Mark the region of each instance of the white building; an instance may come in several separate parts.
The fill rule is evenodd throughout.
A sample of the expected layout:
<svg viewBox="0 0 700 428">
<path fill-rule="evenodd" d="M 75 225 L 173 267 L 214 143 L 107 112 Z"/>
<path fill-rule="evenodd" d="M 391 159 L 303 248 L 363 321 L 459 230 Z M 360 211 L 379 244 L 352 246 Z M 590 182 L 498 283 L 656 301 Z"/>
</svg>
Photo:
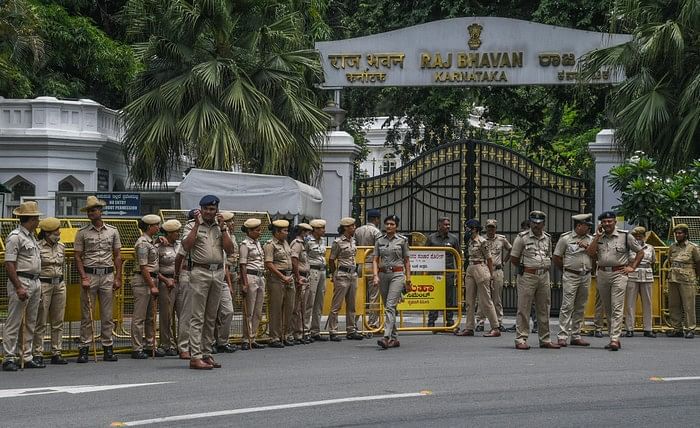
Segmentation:
<svg viewBox="0 0 700 428">
<path fill-rule="evenodd" d="M 388 117 L 386 116 L 367 119 L 363 128 L 365 132 L 365 137 L 368 141 L 367 145 L 369 152 L 368 156 L 360 165 L 360 174 L 367 177 L 371 177 L 383 174 L 394 170 L 402 165 L 401 159 L 392 147 L 384 145 L 385 143 L 388 131 L 393 127 L 396 121 L 387 122 Z M 398 127 L 400 132 L 408 132 L 409 128 L 404 123 Z"/>
</svg>

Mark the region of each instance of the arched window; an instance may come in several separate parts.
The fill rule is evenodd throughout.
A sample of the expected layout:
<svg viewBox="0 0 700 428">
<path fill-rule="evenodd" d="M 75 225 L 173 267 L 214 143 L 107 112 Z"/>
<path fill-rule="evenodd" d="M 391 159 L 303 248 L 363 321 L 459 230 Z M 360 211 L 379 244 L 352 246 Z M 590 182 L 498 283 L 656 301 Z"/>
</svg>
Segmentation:
<svg viewBox="0 0 700 428">
<path fill-rule="evenodd" d="M 78 180 L 74 176 L 70 175 L 65 178 L 58 183 L 58 192 L 76 192 L 83 191 L 84 189 L 83 183 Z"/>
<path fill-rule="evenodd" d="M 63 181 L 59 183 L 58 190 L 61 192 L 72 192 L 74 191 L 74 187 L 70 182 L 66 181 Z"/>
<path fill-rule="evenodd" d="M 35 185 L 30 182 L 22 177 L 18 175 L 13 178 L 4 184 L 7 188 L 11 189 L 12 195 L 12 201 L 19 202 L 23 196 L 24 197 L 35 196 L 36 189 Z"/>
<path fill-rule="evenodd" d="M 384 174 L 393 171 L 397 168 L 396 156 L 392 153 L 388 153 L 383 156 L 382 169 L 381 173 Z"/>
</svg>

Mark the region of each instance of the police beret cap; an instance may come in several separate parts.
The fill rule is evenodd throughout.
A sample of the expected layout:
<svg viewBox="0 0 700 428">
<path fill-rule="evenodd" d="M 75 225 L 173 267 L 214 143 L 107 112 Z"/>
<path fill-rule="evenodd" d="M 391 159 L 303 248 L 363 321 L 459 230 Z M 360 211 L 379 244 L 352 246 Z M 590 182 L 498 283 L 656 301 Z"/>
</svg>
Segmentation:
<svg viewBox="0 0 700 428">
<path fill-rule="evenodd" d="M 476 219 L 471 219 L 467 221 L 466 220 L 465 227 L 468 229 L 477 228 L 481 228 L 481 226 L 480 222 Z"/>
<path fill-rule="evenodd" d="M 61 221 L 56 218 L 52 217 L 48 217 L 43 219 L 39 222 L 39 228 L 44 231 L 47 232 L 51 232 L 57 230 L 60 226 L 60 222 Z"/>
<path fill-rule="evenodd" d="M 247 229 L 254 229 L 261 225 L 262 221 L 258 218 L 248 218 L 243 224 L 243 226 Z"/>
<path fill-rule="evenodd" d="M 598 220 L 609 219 L 616 219 L 616 213 L 612 211 L 604 211 L 598 216 Z"/>
<path fill-rule="evenodd" d="M 379 209 L 378 209 L 372 208 L 374 209 L 368 209 L 367 212 L 367 217 L 369 218 L 380 217 L 381 215 L 381 213 Z"/>
<path fill-rule="evenodd" d="M 497 221 L 496 219 L 487 219 L 486 222 L 486 227 L 487 227 L 491 226 L 496 227 L 498 222 Z"/>
<path fill-rule="evenodd" d="M 289 221 L 284 219 L 279 219 L 274 221 L 273 220 L 272 224 L 274 227 L 281 228 L 285 228 L 289 227 Z"/>
<path fill-rule="evenodd" d="M 545 221 L 546 219 L 546 215 L 545 213 L 541 211 L 534 210 L 530 212 L 529 217 L 530 222 L 537 223 L 541 223 Z"/>
<path fill-rule="evenodd" d="M 160 216 L 153 214 L 149 214 L 142 217 L 141 220 L 143 223 L 151 225 L 158 224 L 162 221 L 161 220 Z"/>
<path fill-rule="evenodd" d="M 222 211 L 220 212 L 224 221 L 229 221 L 234 218 L 234 213 L 230 211 Z"/>
<path fill-rule="evenodd" d="M 199 205 L 202 207 L 212 205 L 218 206 L 219 202 L 220 202 L 219 198 L 213 195 L 206 195 L 200 199 Z"/>
<path fill-rule="evenodd" d="M 300 223 L 297 225 L 299 229 L 301 229 L 305 230 L 310 231 L 313 229 L 309 224 L 305 223 Z"/>
<path fill-rule="evenodd" d="M 646 234 L 646 228 L 642 226 L 636 226 L 638 227 L 634 227 L 631 232 L 633 236 L 634 235 L 642 235 Z"/>
<path fill-rule="evenodd" d="M 343 226 L 348 226 L 354 224 L 355 224 L 355 219 L 351 217 L 345 217 L 340 220 L 340 225 Z"/>
<path fill-rule="evenodd" d="M 181 222 L 176 219 L 171 219 L 163 223 L 162 227 L 166 232 L 170 232 L 179 231 L 182 225 Z"/>
<path fill-rule="evenodd" d="M 311 227 L 315 228 L 319 228 L 327 226 L 326 225 L 326 221 L 322 219 L 314 219 L 309 223 Z"/>
</svg>

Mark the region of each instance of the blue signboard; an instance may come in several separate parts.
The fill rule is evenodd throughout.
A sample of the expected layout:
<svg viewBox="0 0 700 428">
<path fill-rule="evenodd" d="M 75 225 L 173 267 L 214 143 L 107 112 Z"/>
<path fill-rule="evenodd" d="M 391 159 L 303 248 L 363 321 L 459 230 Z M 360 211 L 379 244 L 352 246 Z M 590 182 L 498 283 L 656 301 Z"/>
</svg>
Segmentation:
<svg viewBox="0 0 700 428">
<path fill-rule="evenodd" d="M 140 210 L 141 202 L 139 193 L 98 193 L 96 195 L 98 199 L 104 200 L 107 204 L 103 211 L 103 216 L 108 217 L 137 217 L 141 215 Z"/>
</svg>

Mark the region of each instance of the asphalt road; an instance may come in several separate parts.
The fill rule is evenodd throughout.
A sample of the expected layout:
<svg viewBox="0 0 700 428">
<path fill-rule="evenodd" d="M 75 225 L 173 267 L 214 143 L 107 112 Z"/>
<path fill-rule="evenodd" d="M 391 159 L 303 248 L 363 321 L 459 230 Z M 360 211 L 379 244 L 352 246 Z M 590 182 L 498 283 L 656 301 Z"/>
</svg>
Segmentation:
<svg viewBox="0 0 700 428">
<path fill-rule="evenodd" d="M 697 426 L 700 420 L 700 340 L 637 337 L 622 340 L 623 350 L 616 352 L 602 350 L 608 339 L 590 338 L 592 348 L 538 349 L 536 336 L 531 336 L 532 350 L 519 352 L 513 348 L 514 333 L 505 333 L 501 338 L 459 337 L 443 334 L 402 334 L 400 349 L 379 350 L 374 340 L 317 343 L 280 350 L 268 349 L 216 355 L 224 367 L 211 371 L 188 370 L 186 362 L 177 359 L 133 360 L 122 354 L 116 363 L 69 364 L 13 373 L 0 372 L 0 427 L 54 426 L 99 427 L 178 416 L 183 419 L 162 421 L 158 426 L 274 426 L 278 427 L 353 426 L 557 426 Z M 51 388 L 85 385 L 100 387 L 159 382 L 170 383 L 125 387 L 113 390 L 57 392 Z M 671 377 L 698 377 L 694 379 L 667 380 Z M 9 390 L 41 388 L 27 392 Z"/>
</svg>

